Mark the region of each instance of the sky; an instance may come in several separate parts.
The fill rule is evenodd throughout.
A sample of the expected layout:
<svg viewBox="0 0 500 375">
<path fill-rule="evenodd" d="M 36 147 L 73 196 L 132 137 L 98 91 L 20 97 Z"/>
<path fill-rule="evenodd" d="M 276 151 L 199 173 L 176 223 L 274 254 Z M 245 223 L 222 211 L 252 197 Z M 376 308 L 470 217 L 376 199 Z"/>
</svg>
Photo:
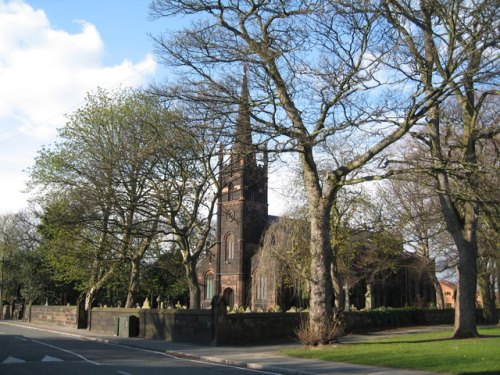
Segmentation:
<svg viewBox="0 0 500 375">
<path fill-rule="evenodd" d="M 168 69 L 159 65 L 155 60 L 153 43 L 150 36 L 180 27 L 182 20 L 151 20 L 148 13 L 149 0 L 0 0 L 0 214 L 17 212 L 27 207 L 29 195 L 25 193 L 28 168 L 33 165 L 36 154 L 43 146 L 53 144 L 57 138 L 57 129 L 65 125 L 64 115 L 70 113 L 83 104 L 85 95 L 98 87 L 109 89 L 128 86 L 141 87 L 153 82 L 160 82 L 169 75 Z M 270 213 L 278 214 L 283 204 L 271 202 Z M 277 202 L 275 189 L 270 192 L 272 202 Z"/>
</svg>

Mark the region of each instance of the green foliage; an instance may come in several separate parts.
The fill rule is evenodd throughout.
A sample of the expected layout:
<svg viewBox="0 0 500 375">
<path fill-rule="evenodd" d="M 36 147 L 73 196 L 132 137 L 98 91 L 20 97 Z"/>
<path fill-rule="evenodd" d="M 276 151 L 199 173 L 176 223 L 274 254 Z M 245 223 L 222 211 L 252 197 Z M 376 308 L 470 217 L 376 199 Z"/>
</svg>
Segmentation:
<svg viewBox="0 0 500 375">
<path fill-rule="evenodd" d="M 157 186 L 176 178 L 165 173 L 166 166 L 192 138 L 182 136 L 177 126 L 183 122 L 178 113 L 167 110 L 157 98 L 137 90 L 128 89 L 111 92 L 99 89 L 87 96 L 85 104 L 68 116 L 68 123 L 60 130 L 58 142 L 40 151 L 31 170 L 30 183 L 44 209 L 39 230 L 43 238 L 43 248 L 59 280 L 75 282 L 79 290 L 86 292 L 89 296 L 110 283 L 106 299 L 117 301 L 123 288 L 111 284 L 119 281 L 129 283 L 127 302 L 132 305 L 137 288 L 140 271 L 124 265 L 128 263 L 139 265 L 151 246 L 160 234 L 160 213 L 164 206 L 160 202 Z M 123 279 L 121 273 L 127 269 L 131 277 Z"/>
<path fill-rule="evenodd" d="M 282 352 L 287 355 L 304 358 L 312 358 L 331 361 L 416 370 L 455 374 L 478 373 L 497 373 L 500 369 L 498 359 L 498 353 L 500 349 L 500 328 L 482 328 L 478 332 L 485 337 L 479 338 L 456 340 L 449 339 L 452 333 L 448 332 L 419 333 L 388 338 L 383 340 L 376 340 L 311 350 L 307 349 L 286 350 Z"/>
<path fill-rule="evenodd" d="M 145 296 L 155 296 L 160 297 L 161 301 L 165 301 L 167 305 L 173 305 L 176 301 L 180 301 L 185 305 L 187 302 L 188 289 L 183 264 L 183 260 L 180 251 L 176 250 L 171 250 L 160 255 L 156 261 L 143 265 L 144 272 L 141 281 L 142 289 Z"/>
</svg>

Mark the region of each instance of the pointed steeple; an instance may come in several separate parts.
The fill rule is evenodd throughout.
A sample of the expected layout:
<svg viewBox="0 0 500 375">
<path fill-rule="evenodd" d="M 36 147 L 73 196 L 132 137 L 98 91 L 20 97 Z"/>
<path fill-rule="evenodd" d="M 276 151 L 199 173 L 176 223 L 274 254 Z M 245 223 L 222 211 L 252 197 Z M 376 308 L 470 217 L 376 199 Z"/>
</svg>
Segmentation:
<svg viewBox="0 0 500 375">
<path fill-rule="evenodd" d="M 252 141 L 250 118 L 250 99 L 248 85 L 248 78 L 247 67 L 245 64 L 239 103 L 239 111 L 236 125 L 235 134 L 234 152 L 239 158 L 244 157 L 245 159 L 254 152 Z"/>
</svg>

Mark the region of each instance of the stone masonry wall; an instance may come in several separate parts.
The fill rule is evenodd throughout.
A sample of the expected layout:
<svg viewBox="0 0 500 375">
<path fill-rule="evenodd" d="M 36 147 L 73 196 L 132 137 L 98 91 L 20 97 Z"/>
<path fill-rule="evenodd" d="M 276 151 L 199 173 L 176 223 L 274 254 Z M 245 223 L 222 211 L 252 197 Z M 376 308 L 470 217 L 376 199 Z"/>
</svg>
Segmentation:
<svg viewBox="0 0 500 375">
<path fill-rule="evenodd" d="M 91 310 L 90 321 L 90 330 L 100 333 L 111 335 L 117 335 L 119 327 L 118 326 L 119 322 L 118 319 L 127 319 L 131 316 L 133 316 L 140 319 L 140 313 L 141 309 L 135 308 L 94 308 Z M 139 337 L 141 334 L 140 325 L 139 327 Z"/>
<path fill-rule="evenodd" d="M 184 310 L 133 309 L 115 308 L 93 308 L 91 314 L 90 330 L 96 332 L 112 335 L 127 335 L 119 332 L 120 328 L 124 326 L 119 322 L 124 319 L 128 319 L 132 316 L 139 319 L 139 329 L 138 336 L 142 338 L 148 338 L 180 342 L 189 342 L 203 344 L 210 344 L 212 340 L 212 317 L 211 310 L 202 310 L 198 311 Z"/>
<path fill-rule="evenodd" d="M 143 330 L 143 337 L 178 342 L 190 342 L 207 345 L 212 343 L 213 331 L 213 320 L 211 310 L 200 310 L 196 311 L 184 310 L 160 310 L 153 309 L 149 310 L 143 310 L 141 314 L 141 321 L 140 325 Z"/>
<path fill-rule="evenodd" d="M 269 343 L 276 343 L 290 341 L 296 338 L 294 331 L 302 319 L 307 319 L 307 313 L 240 313 L 236 314 L 228 314 L 223 318 L 222 327 L 219 327 L 218 345 L 241 345 Z"/>
<path fill-rule="evenodd" d="M 94 308 L 91 314 L 91 330 L 97 332 L 108 334 L 116 334 L 117 324 L 117 319 L 127 319 L 132 316 L 138 319 L 138 337 L 149 338 L 171 341 L 203 344 L 230 345 L 241 345 L 271 343 L 291 340 L 295 338 L 294 332 L 301 320 L 307 318 L 307 313 L 251 313 L 223 314 L 213 318 L 212 310 L 168 310 L 146 309 Z M 453 310 L 441 310 L 398 309 L 394 310 L 347 312 L 344 315 L 346 322 L 346 333 L 362 331 L 366 332 L 385 328 L 402 326 L 431 324 L 452 324 L 454 317 Z"/>
<path fill-rule="evenodd" d="M 33 323 L 60 326 L 72 327 L 77 328 L 78 322 L 78 311 L 77 306 L 37 306 L 33 305 L 27 309 L 28 316 L 27 320 Z"/>
</svg>

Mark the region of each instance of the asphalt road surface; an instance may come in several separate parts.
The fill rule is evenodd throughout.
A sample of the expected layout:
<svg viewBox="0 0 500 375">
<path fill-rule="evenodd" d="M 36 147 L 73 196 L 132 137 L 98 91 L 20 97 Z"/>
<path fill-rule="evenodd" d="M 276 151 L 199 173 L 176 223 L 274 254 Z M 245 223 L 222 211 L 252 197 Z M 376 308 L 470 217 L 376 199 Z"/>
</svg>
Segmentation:
<svg viewBox="0 0 500 375">
<path fill-rule="evenodd" d="M 134 375 L 145 374 L 149 375 L 166 374 L 193 375 L 197 374 L 218 375 L 246 375 L 271 374 L 265 372 L 178 358 L 162 353 L 83 339 L 75 335 L 63 334 L 11 325 L 0 322 L 0 375 L 30 374 L 39 375 L 50 375 L 69 374 L 73 375 L 86 374 L 98 375 L 102 374 L 125 375 Z"/>
</svg>

